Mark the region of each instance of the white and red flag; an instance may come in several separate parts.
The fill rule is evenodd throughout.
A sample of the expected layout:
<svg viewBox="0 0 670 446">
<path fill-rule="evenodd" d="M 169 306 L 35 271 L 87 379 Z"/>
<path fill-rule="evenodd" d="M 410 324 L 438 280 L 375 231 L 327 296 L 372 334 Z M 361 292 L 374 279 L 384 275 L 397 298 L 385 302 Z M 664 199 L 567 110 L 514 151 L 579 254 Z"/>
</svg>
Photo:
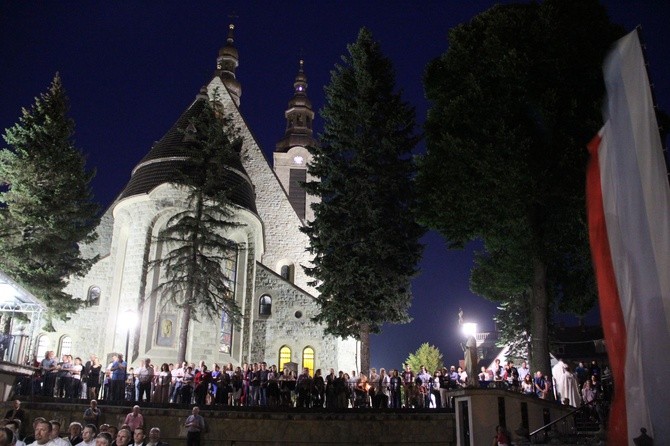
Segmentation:
<svg viewBox="0 0 670 446">
<path fill-rule="evenodd" d="M 591 158 L 587 174 L 587 199 L 590 240 L 598 286 L 601 316 L 615 387 L 608 429 L 608 445 L 630 445 L 643 427 L 660 444 L 670 444 L 670 425 L 670 191 L 660 136 L 638 33 L 634 31 L 617 41 L 604 65 L 607 96 L 604 127 L 589 145 Z"/>
</svg>

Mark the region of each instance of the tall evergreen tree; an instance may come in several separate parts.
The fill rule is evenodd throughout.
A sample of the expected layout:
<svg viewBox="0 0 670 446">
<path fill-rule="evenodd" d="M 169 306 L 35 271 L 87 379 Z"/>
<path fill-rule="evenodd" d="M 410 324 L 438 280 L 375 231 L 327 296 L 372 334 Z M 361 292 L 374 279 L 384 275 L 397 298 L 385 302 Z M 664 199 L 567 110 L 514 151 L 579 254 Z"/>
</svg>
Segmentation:
<svg viewBox="0 0 670 446">
<path fill-rule="evenodd" d="M 202 315 L 215 320 L 220 319 L 224 310 L 233 323 L 239 323 L 241 312 L 235 300 L 230 274 L 226 270 L 226 263 L 235 262 L 238 254 L 238 244 L 226 237 L 226 232 L 239 225 L 233 221 L 233 203 L 231 197 L 235 190 L 228 167 L 240 163 L 239 159 L 242 140 L 230 117 L 224 114 L 220 103 L 217 99 L 210 101 L 201 97 L 191 108 L 192 114 L 184 131 L 183 156 L 185 160 L 181 165 L 172 184 L 186 193 L 187 207 L 173 215 L 159 233 L 153 242 L 163 250 L 152 266 L 161 268 L 163 279 L 156 289 L 161 298 L 181 309 L 178 355 L 178 362 L 185 361 L 190 320 L 197 320 Z"/>
<path fill-rule="evenodd" d="M 604 90 L 601 67 L 604 55 L 622 30 L 610 23 L 602 6 L 595 0 L 546 0 L 540 3 L 494 7 L 451 31 L 449 50 L 429 65 L 425 79 L 426 95 L 433 102 L 426 125 L 428 153 L 420 162 L 418 181 L 420 193 L 422 221 L 441 232 L 455 246 L 477 238 L 484 240 L 486 253 L 479 255 L 471 280 L 473 289 L 494 300 L 524 299 L 528 309 L 529 333 L 518 332 L 529 340 L 532 366 L 546 372 L 549 368 L 549 322 L 557 304 L 580 314 L 593 305 L 595 297 L 585 221 L 584 183 L 587 154 L 585 146 L 601 125 L 600 103 Z M 516 305 L 503 305 L 504 310 L 516 309 Z"/>
<path fill-rule="evenodd" d="M 85 274 L 96 259 L 82 257 L 78 244 L 92 241 L 96 238 L 95 228 L 99 220 L 99 207 L 93 200 L 90 183 L 95 173 L 85 168 L 85 158 L 73 142 L 74 122 L 68 115 L 69 101 L 63 88 L 60 76 L 56 74 L 47 92 L 38 97 L 30 109 L 23 109 L 19 122 L 5 132 L 4 139 L 8 146 L 0 151 L 0 260 L 0 267 L 16 279 L 36 296 L 47 304 L 52 314 L 66 320 L 83 302 L 64 292 L 68 277 Z"/>
<path fill-rule="evenodd" d="M 418 372 L 421 366 L 425 366 L 427 371 L 432 375 L 434 371 L 443 369 L 444 363 L 442 354 L 438 348 L 426 342 L 421 345 L 414 353 L 410 353 L 404 364 L 409 364 L 413 370 Z"/>
<path fill-rule="evenodd" d="M 308 167 L 311 174 L 321 180 L 306 184 L 307 191 L 320 197 L 320 202 L 313 206 L 315 217 L 304 229 L 310 240 L 309 252 L 315 255 L 313 266 L 305 269 L 319 291 L 320 314 L 314 319 L 325 324 L 327 333 L 343 337 L 352 336 L 361 341 L 361 366 L 364 371 L 370 367 L 369 334 L 379 332 L 383 323 L 402 323 L 409 320 L 408 309 L 411 300 L 410 281 L 422 252 L 419 240 L 424 231 L 416 224 L 412 208 L 414 199 L 412 151 L 418 141 L 415 131 L 414 109 L 404 102 L 396 91 L 392 63 L 383 54 L 369 31 L 363 27 L 356 42 L 348 46 L 349 53 L 331 74 L 331 81 L 325 90 L 327 103 L 321 112 L 325 124 L 320 147 L 309 147 L 313 159 Z"/>
</svg>

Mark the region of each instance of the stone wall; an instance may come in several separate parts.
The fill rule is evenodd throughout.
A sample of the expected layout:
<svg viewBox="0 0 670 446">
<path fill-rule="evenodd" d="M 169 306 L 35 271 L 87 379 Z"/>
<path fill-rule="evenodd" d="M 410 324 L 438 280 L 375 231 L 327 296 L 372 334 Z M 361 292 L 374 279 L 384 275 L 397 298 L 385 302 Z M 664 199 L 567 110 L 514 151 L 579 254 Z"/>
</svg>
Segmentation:
<svg viewBox="0 0 670 446">
<path fill-rule="evenodd" d="M 307 284 L 309 279 L 300 265 L 308 265 L 312 257 L 306 250 L 308 243 L 307 236 L 299 230 L 303 223 L 295 212 L 279 180 L 262 151 L 253 134 L 246 124 L 240 110 L 233 102 L 220 79 L 216 77 L 208 84 L 208 91 L 212 97 L 217 90 L 226 110 L 231 113 L 235 124 L 240 130 L 240 135 L 244 141 L 241 153 L 242 163 L 254 186 L 257 210 L 264 227 L 265 249 L 261 262 L 276 271 L 279 262 L 288 260 L 294 266 L 294 282 L 301 288 L 310 293 L 316 293 L 315 289 Z"/>
<path fill-rule="evenodd" d="M 407 445 L 456 446 L 454 413 L 432 411 L 420 412 L 353 410 L 334 412 L 286 410 L 247 410 L 231 408 L 225 411 L 201 410 L 209 428 L 202 438 L 202 446 L 229 446 L 254 445 L 258 446 L 309 445 L 343 445 L 398 446 Z M 147 427 L 159 426 L 161 430 L 163 440 L 174 446 L 185 444 L 186 431 L 182 424 L 190 413 L 190 409 L 158 409 L 143 407 L 142 411 Z M 36 416 L 60 420 L 65 428 L 72 421 L 81 421 L 86 405 L 37 403 L 23 402 L 31 422 Z M 121 425 L 130 407 L 101 406 L 103 413 L 102 423 Z"/>
</svg>

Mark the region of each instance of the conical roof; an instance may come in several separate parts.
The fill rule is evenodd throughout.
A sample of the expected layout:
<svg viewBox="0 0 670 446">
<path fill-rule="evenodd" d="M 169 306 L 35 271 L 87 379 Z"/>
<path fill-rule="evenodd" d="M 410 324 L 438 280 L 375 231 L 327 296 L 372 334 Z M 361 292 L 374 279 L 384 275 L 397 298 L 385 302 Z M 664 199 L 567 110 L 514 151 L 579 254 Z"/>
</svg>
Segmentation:
<svg viewBox="0 0 670 446">
<path fill-rule="evenodd" d="M 275 152 L 288 152 L 292 147 L 299 146 L 307 147 L 316 145 L 317 143 L 313 136 L 312 123 L 314 118 L 314 114 L 311 102 L 307 96 L 307 78 L 304 72 L 304 62 L 301 58 L 299 62 L 299 70 L 294 82 L 294 96 L 289 100 L 287 109 L 285 112 L 287 123 L 284 136 L 276 145 Z"/>
<path fill-rule="evenodd" d="M 189 145 L 187 131 L 190 119 L 200 113 L 208 99 L 205 93 L 201 93 L 191 105 L 185 110 L 177 121 L 170 129 L 151 149 L 132 171 L 131 178 L 119 196 L 117 201 L 136 195 L 147 194 L 159 185 L 173 182 L 188 159 L 183 155 L 188 152 Z M 255 196 L 252 184 L 238 156 L 229 160 L 225 170 L 227 174 L 224 182 L 231 192 L 231 202 L 256 214 Z"/>
</svg>

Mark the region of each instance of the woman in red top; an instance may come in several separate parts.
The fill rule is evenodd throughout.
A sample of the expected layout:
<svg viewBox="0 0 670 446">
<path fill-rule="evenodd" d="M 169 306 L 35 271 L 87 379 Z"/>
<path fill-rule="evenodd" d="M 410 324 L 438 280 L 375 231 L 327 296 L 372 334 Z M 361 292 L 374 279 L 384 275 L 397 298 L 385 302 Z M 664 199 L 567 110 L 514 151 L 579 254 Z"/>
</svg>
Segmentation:
<svg viewBox="0 0 670 446">
<path fill-rule="evenodd" d="M 509 446 L 510 443 L 508 434 L 504 426 L 496 426 L 496 434 L 494 437 L 492 445 L 495 446 Z"/>
</svg>

